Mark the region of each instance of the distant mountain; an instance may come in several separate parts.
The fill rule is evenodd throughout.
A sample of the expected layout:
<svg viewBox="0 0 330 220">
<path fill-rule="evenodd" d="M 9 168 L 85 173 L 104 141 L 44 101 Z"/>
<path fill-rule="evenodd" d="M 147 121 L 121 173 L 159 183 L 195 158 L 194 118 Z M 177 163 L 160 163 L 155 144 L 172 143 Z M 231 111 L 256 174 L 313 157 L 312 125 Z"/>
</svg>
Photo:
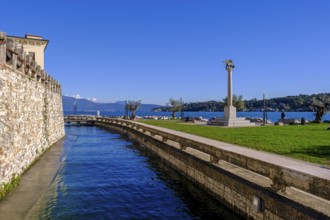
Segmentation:
<svg viewBox="0 0 330 220">
<path fill-rule="evenodd" d="M 124 111 L 125 105 L 125 101 L 118 101 L 114 103 L 98 103 L 85 99 L 77 99 L 77 111 Z M 66 96 L 62 96 L 63 108 L 64 111 L 74 111 L 74 104 L 76 100 L 75 98 Z M 160 105 L 150 104 L 143 104 L 143 102 L 139 109 L 139 111 L 152 111 L 152 109 L 160 107 Z"/>
<path fill-rule="evenodd" d="M 125 105 L 126 101 L 119 101 L 115 102 L 115 104 L 118 104 Z"/>
</svg>

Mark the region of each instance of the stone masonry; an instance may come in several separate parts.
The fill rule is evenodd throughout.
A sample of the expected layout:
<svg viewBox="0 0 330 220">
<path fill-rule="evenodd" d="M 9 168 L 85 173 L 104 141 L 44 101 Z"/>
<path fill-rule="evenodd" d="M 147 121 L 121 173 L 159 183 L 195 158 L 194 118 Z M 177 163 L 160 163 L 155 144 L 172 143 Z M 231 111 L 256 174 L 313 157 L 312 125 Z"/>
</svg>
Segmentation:
<svg viewBox="0 0 330 220">
<path fill-rule="evenodd" d="M 38 157 L 48 148 L 55 143 L 65 135 L 63 117 L 61 88 L 58 82 L 53 79 L 43 70 L 29 56 L 25 54 L 23 48 L 18 49 L 16 45 L 8 39 L 4 33 L 0 33 L 0 188 L 4 184 L 9 182 L 14 175 L 19 175 Z"/>
</svg>

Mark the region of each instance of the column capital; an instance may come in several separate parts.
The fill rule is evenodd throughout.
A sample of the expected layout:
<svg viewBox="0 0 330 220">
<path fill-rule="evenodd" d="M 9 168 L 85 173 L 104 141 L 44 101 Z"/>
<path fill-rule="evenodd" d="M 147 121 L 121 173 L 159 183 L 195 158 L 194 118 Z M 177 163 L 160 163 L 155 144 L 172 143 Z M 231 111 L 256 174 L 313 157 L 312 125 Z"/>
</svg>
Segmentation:
<svg viewBox="0 0 330 220">
<path fill-rule="evenodd" d="M 229 59 L 224 61 L 226 64 L 226 70 L 229 70 L 227 71 L 232 70 L 236 67 L 235 66 L 233 62 L 233 60 Z"/>
</svg>

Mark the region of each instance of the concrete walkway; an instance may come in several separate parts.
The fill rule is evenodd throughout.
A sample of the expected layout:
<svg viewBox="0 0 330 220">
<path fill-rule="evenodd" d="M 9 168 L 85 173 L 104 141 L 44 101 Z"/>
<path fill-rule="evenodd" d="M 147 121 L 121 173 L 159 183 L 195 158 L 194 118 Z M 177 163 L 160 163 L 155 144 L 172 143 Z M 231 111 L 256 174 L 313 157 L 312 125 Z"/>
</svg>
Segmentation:
<svg viewBox="0 0 330 220">
<path fill-rule="evenodd" d="M 0 220 L 13 220 L 26 219 L 27 216 L 42 195 L 48 190 L 49 186 L 52 182 L 61 163 L 61 156 L 63 153 L 63 149 L 64 139 L 62 139 L 49 149 L 45 153 L 36 164 L 34 164 L 28 172 L 22 176 L 21 180 L 20 185 L 11 192 L 9 194 L 3 201 L 0 201 Z"/>
</svg>

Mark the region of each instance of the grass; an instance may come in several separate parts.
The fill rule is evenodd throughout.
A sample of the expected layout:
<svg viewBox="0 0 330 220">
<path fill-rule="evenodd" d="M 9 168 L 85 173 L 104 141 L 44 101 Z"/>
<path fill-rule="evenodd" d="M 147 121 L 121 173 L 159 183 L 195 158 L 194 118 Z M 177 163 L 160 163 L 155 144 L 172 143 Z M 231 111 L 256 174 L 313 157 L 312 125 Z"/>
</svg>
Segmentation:
<svg viewBox="0 0 330 220">
<path fill-rule="evenodd" d="M 32 161 L 32 162 L 28 167 L 24 168 L 22 174 L 18 175 L 17 174 L 13 174 L 12 179 L 7 183 L 0 186 L 0 201 L 4 199 L 8 194 L 18 186 L 19 186 L 21 178 L 21 176 L 25 174 L 32 166 L 38 162 L 45 151 L 44 148 L 41 155 L 40 155 Z"/>
<path fill-rule="evenodd" d="M 148 124 L 167 128 L 221 141 L 227 142 L 254 149 L 269 152 L 323 165 L 330 166 L 330 130 L 327 130 L 330 124 L 310 124 L 303 126 L 265 126 L 233 128 L 212 126 L 195 125 L 176 120 L 138 120 L 141 122 Z"/>
<path fill-rule="evenodd" d="M 4 186 L 0 187 L 0 200 L 1 200 L 11 191 L 20 184 L 20 176 L 14 175 L 13 174 L 11 181 L 8 183 L 2 185 Z"/>
</svg>

